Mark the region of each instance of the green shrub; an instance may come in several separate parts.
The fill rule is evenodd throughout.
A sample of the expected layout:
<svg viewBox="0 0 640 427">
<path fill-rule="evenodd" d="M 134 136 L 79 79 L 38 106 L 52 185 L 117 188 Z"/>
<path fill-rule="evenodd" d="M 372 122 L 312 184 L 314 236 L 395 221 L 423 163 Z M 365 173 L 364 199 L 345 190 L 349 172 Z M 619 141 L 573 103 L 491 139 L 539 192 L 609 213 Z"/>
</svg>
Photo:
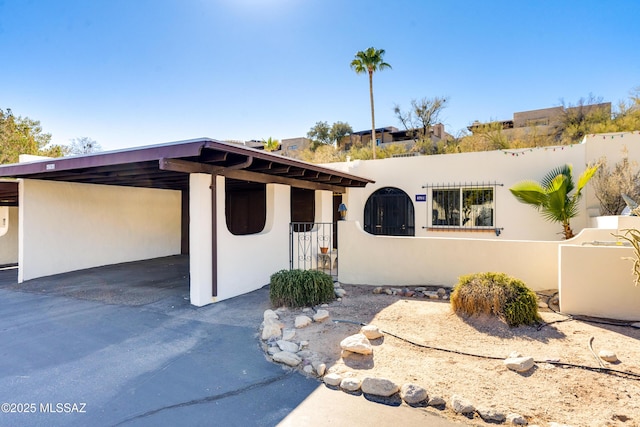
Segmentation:
<svg viewBox="0 0 640 427">
<path fill-rule="evenodd" d="M 496 315 L 506 322 L 509 326 L 528 325 L 538 322 L 540 318 L 538 313 L 537 300 L 535 293 L 528 288 L 521 280 L 513 278 L 503 273 L 496 273 L 488 272 L 468 275 L 460 277 L 451 294 L 451 304 L 454 311 L 458 314 L 470 315 L 483 314 Z"/>
<path fill-rule="evenodd" d="M 294 307 L 312 306 L 332 301 L 335 297 L 332 277 L 327 274 L 320 271 L 312 270 L 281 270 L 270 277 L 270 299 L 272 306 L 277 307 L 281 306 Z"/>
</svg>

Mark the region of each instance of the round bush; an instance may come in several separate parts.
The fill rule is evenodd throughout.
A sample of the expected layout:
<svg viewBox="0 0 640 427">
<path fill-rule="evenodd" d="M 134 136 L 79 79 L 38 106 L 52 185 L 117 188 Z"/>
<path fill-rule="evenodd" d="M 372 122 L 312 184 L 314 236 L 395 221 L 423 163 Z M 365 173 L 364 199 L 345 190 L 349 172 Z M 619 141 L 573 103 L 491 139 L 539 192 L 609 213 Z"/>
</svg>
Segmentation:
<svg viewBox="0 0 640 427">
<path fill-rule="evenodd" d="M 281 306 L 294 307 L 298 307 L 311 306 L 329 302 L 335 299 L 333 283 L 331 276 L 320 271 L 312 270 L 281 270 L 270 277 L 270 299 L 272 306 L 277 307 Z"/>
<path fill-rule="evenodd" d="M 463 314 L 468 316 L 480 314 L 496 315 L 506 322 L 509 326 L 530 325 L 540 321 L 536 295 L 521 280 L 513 278 L 503 273 L 496 273 L 488 272 L 468 275 L 460 277 L 451 294 L 451 304 L 454 311 L 458 314 Z"/>
</svg>

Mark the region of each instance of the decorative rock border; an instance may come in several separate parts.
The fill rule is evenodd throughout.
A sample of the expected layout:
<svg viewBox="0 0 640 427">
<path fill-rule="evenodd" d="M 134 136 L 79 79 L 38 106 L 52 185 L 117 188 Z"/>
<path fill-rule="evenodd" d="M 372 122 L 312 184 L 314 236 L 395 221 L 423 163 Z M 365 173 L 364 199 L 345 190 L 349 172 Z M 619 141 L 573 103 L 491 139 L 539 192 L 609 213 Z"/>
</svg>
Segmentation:
<svg viewBox="0 0 640 427">
<path fill-rule="evenodd" d="M 315 376 L 330 388 L 339 389 L 349 393 L 360 392 L 364 394 L 381 398 L 398 397 L 409 406 L 429 406 L 443 410 L 447 409 L 470 418 L 477 416 L 487 423 L 495 424 L 528 425 L 525 417 L 516 413 L 505 413 L 493 407 L 476 407 L 472 402 L 459 395 L 451 395 L 448 403 L 441 395 L 435 394 L 429 395 L 428 391 L 417 384 L 409 383 L 398 385 L 393 380 L 385 378 L 366 377 L 361 379 L 354 373 L 339 374 L 334 372 L 327 372 L 325 364 L 320 361 L 319 356 L 306 349 L 308 342 L 303 341 L 295 343 L 295 329 L 285 329 L 278 316 L 288 309 L 283 308 L 276 310 L 268 310 L 264 312 L 261 328 L 261 336 L 266 353 L 274 362 L 281 363 L 290 367 L 299 369 L 306 374 Z M 343 350 L 363 354 L 372 354 L 373 349 L 368 339 L 378 339 L 385 335 L 374 325 L 367 325 L 362 327 L 359 333 L 347 337 L 339 344 Z M 406 288 L 393 288 L 375 287 L 372 293 L 383 295 L 393 295 L 416 298 L 427 298 L 436 300 L 449 300 L 450 290 L 439 288 L 435 290 L 426 287 Z M 525 357 L 514 351 L 503 362 L 508 369 L 521 373 L 526 372 L 535 366 L 534 358 Z M 313 323 L 322 323 L 330 318 L 327 304 L 323 304 L 322 309 L 316 310 L 312 317 L 302 314 L 295 317 L 294 326 L 297 330 L 306 327 Z M 346 291 L 336 282 L 334 286 L 338 300 L 346 296 Z M 604 359 L 616 357 L 610 352 L 601 352 L 600 357 Z M 573 427 L 551 421 L 550 426 L 559 427 Z M 302 313 L 311 314 L 312 308 L 303 308 Z M 533 424 L 529 427 L 539 427 Z"/>
</svg>

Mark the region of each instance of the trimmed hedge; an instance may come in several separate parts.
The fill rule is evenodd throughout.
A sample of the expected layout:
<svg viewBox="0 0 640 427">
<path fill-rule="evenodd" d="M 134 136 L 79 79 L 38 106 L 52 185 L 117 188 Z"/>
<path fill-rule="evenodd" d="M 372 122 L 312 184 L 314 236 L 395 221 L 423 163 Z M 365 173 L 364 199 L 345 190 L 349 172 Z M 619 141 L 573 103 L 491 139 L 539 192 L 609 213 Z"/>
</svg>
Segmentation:
<svg viewBox="0 0 640 427">
<path fill-rule="evenodd" d="M 281 306 L 296 307 L 312 306 L 329 302 L 335 299 L 333 281 L 330 275 L 317 270 L 282 270 L 273 274 L 270 279 L 270 299 L 272 306 L 277 307 Z"/>
<path fill-rule="evenodd" d="M 529 289 L 521 280 L 513 278 L 503 273 L 486 272 L 468 275 L 460 277 L 451 294 L 451 304 L 454 311 L 458 314 L 470 315 L 483 314 L 496 315 L 505 321 L 509 326 L 530 325 L 540 321 L 540 317 L 538 313 L 537 298 L 534 292 Z"/>
</svg>

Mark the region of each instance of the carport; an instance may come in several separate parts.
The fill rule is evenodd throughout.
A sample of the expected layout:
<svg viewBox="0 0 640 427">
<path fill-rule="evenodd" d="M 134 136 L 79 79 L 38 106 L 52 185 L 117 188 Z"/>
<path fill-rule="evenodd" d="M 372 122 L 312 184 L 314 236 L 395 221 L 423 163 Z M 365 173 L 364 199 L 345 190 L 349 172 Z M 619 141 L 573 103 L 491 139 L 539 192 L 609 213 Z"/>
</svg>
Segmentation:
<svg viewBox="0 0 640 427">
<path fill-rule="evenodd" d="M 0 268 L 3 268 L 16 265 L 18 261 L 18 235 L 17 228 L 18 206 L 18 182 L 14 180 L 0 180 Z"/>
<path fill-rule="evenodd" d="M 266 284 L 273 272 L 288 267 L 288 228 L 290 220 L 290 187 L 315 191 L 317 210 L 330 213 L 333 193 L 345 193 L 348 187 L 363 187 L 372 180 L 238 145 L 209 139 L 199 139 L 79 156 L 0 166 L 0 177 L 19 178 L 16 203 L 19 200 L 19 282 L 39 277 L 111 264 L 189 253 L 190 291 L 191 303 L 199 306 L 248 292 Z M 263 194 L 265 208 L 263 229 L 254 233 L 243 233 L 245 222 L 250 228 L 254 211 L 254 193 Z M 230 230 L 229 223 L 243 220 L 240 228 Z M 256 190 L 256 185 L 263 185 L 262 193 Z"/>
</svg>

